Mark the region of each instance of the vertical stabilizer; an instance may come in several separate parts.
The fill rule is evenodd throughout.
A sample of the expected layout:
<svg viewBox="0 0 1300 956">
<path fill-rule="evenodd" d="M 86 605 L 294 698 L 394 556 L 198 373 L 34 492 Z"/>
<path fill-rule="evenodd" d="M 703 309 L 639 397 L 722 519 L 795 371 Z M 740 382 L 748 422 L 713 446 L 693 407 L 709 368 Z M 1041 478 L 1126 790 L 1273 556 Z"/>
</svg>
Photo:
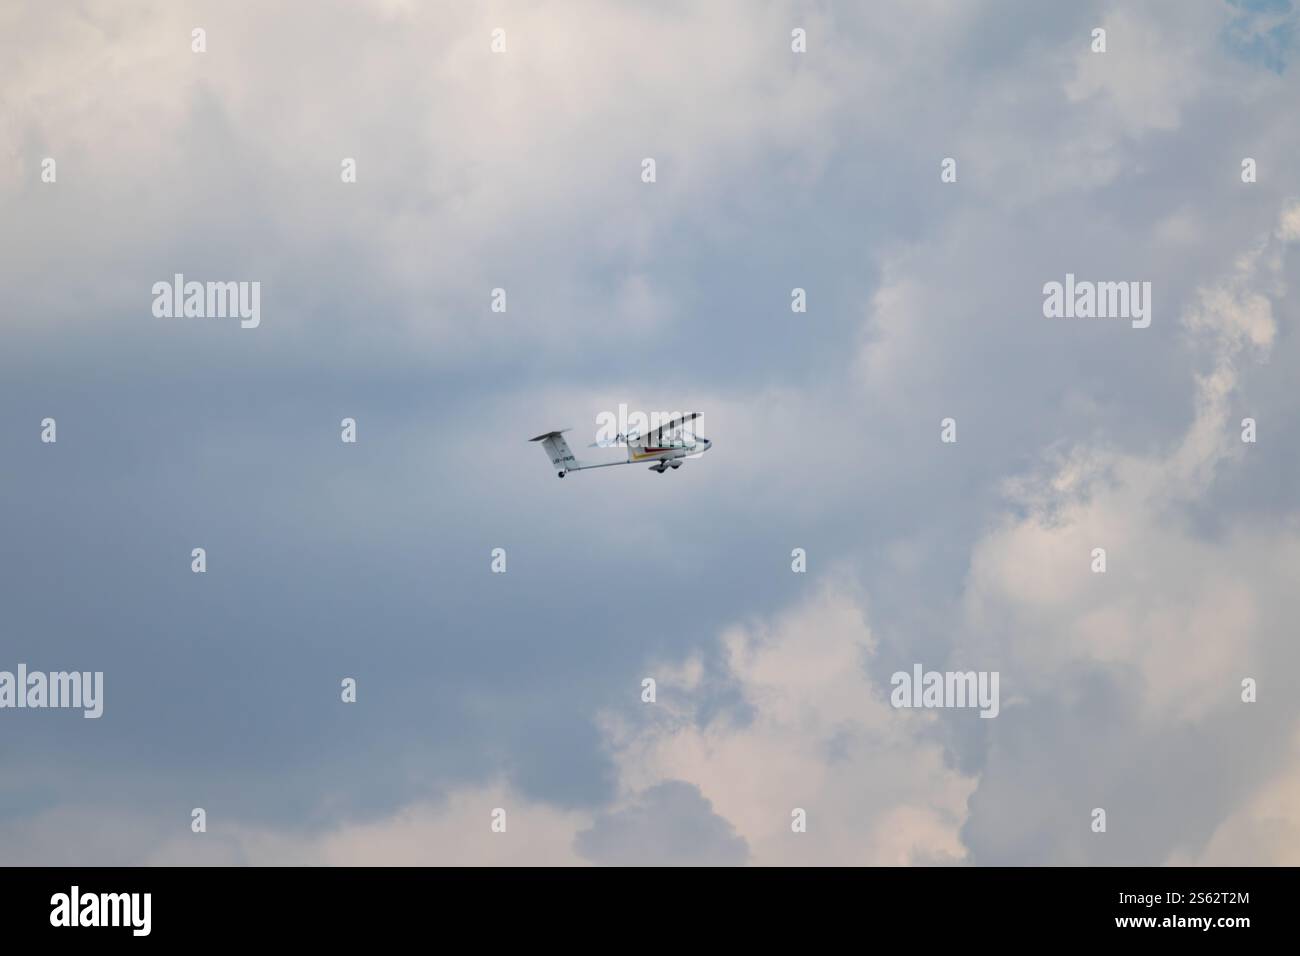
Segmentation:
<svg viewBox="0 0 1300 956">
<path fill-rule="evenodd" d="M 543 448 L 552 464 L 562 478 L 567 471 L 580 467 L 578 463 L 562 434 L 567 429 L 545 433 L 530 440 L 535 442 L 539 441 L 543 443 Z"/>
</svg>

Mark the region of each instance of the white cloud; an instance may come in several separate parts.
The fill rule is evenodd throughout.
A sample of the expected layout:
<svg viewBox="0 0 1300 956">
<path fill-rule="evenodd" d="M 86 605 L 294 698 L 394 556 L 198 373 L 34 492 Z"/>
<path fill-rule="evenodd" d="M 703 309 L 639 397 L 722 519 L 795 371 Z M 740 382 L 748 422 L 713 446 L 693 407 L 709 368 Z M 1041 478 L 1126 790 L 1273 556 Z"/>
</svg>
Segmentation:
<svg viewBox="0 0 1300 956">
<path fill-rule="evenodd" d="M 1007 517 L 974 548 L 964 601 L 970 650 L 994 656 L 1027 686 L 1041 691 L 1064 679 L 1065 668 L 1086 660 L 1135 666 L 1143 678 L 1147 711 L 1165 718 L 1189 719 L 1233 704 L 1238 663 L 1263 634 L 1264 604 L 1280 599 L 1272 572 L 1300 543 L 1287 527 L 1239 528 L 1217 542 L 1195 533 L 1181 507 L 1204 496 L 1224 461 L 1240 453 L 1239 430 L 1229 415 L 1243 355 L 1264 356 L 1277 329 L 1267 291 L 1277 291 L 1282 261 L 1280 250 L 1267 239 L 1239 259 L 1230 275 L 1203 288 L 1183 320 L 1211 361 L 1209 371 L 1197 378 L 1195 416 L 1181 439 L 1165 453 L 1137 454 L 1083 444 L 1062 455 L 1040 475 L 1007 485 L 1026 515 Z M 1107 550 L 1107 573 L 1095 574 L 1091 569 L 1093 548 Z"/>
<path fill-rule="evenodd" d="M 564 811 L 527 801 L 503 784 L 461 787 L 442 800 L 411 803 L 391 815 L 370 821 L 341 823 L 315 830 L 298 831 L 259 825 L 225 817 L 218 806 L 207 807 L 207 832 L 191 833 L 189 808 L 178 808 L 169 824 L 156 813 L 148 816 L 129 810 L 85 805 L 61 807 L 14 820 L 0 830 L 6 849 L 6 863 L 20 865 L 134 866 L 138 865 L 481 866 L 583 865 L 584 861 L 572 849 L 574 832 L 592 822 L 589 814 Z M 491 831 L 492 814 L 495 808 L 506 809 L 506 832 Z"/>
<path fill-rule="evenodd" d="M 1284 762 L 1275 777 L 1264 784 L 1215 829 L 1209 840 L 1198 850 L 1179 849 L 1165 862 L 1177 866 L 1300 866 L 1300 761 L 1293 758 Z M 1300 736 L 1292 741 L 1291 753 L 1300 749 Z"/>
<path fill-rule="evenodd" d="M 1108 12 L 1099 26 L 1107 31 L 1107 50 L 1103 53 L 1092 52 L 1090 35 L 1079 37 L 1073 63 L 1073 75 L 1064 86 L 1069 102 L 1078 103 L 1100 98 L 1104 109 L 1112 113 L 1124 134 L 1133 135 L 1150 130 L 1171 130 L 1180 124 L 1182 104 L 1196 98 L 1206 78 L 1195 59 L 1188 59 L 1189 33 L 1198 48 L 1209 44 L 1216 33 L 1211 29 L 1171 30 L 1167 19 L 1161 21 L 1133 10 L 1116 8 Z"/>
<path fill-rule="evenodd" d="M 877 648 L 859 599 L 847 584 L 827 587 L 770 623 L 733 626 L 723 636 L 725 671 L 712 675 L 696 661 L 679 669 L 659 669 L 658 703 L 643 707 L 644 721 L 608 721 L 624 786 L 635 792 L 666 779 L 693 783 L 749 845 L 754 864 L 861 864 L 892 865 L 960 859 L 965 855 L 958 835 L 974 780 L 946 766 L 942 746 L 933 740 L 934 715 L 892 710 L 884 692 L 872 684 L 864 668 Z M 699 709 L 704 681 L 734 682 L 752 713 L 748 719 L 722 715 L 705 720 Z M 809 830 L 799 835 L 790 831 L 793 809 L 806 810 Z"/>
<path fill-rule="evenodd" d="M 14 156 L 0 190 L 30 200 L 15 268 L 37 270 L 57 242 L 61 261 L 82 262 L 81 282 L 98 281 L 97 319 L 107 310 L 144 309 L 159 260 L 184 271 L 185 250 L 201 238 L 208 262 L 223 256 L 229 268 L 255 269 L 282 328 L 329 322 L 335 298 L 300 286 L 367 290 L 364 322 L 348 313 L 346 332 L 371 339 L 390 333 L 447 357 L 500 348 L 572 350 L 574 340 L 630 343 L 661 327 L 674 313 L 670 295 L 647 274 L 647 266 L 665 252 L 668 232 L 718 204 L 763 202 L 747 186 L 762 170 L 772 187 L 805 179 L 825 160 L 835 138 L 806 131 L 822 123 L 838 97 L 822 58 L 794 70 L 786 41 L 788 17 L 778 5 L 760 12 L 734 0 L 666 18 L 650 6 L 579 3 L 561 11 L 525 5 L 342 3 L 192 10 L 172 3 L 136 9 L 90 2 L 83 17 L 20 7 L 0 43 L 7 64 L 7 140 Z M 5 323 L 87 321 L 74 293 L 45 282 L 57 297 L 43 308 L 6 311 Z M 488 291 L 500 285 L 511 293 L 508 336 L 487 315 Z M 48 154 L 59 160 L 59 184 L 40 193 L 38 160 Z M 208 53 L 191 53 L 189 31 L 198 20 L 208 32 Z M 658 161 L 658 183 L 640 183 L 640 163 L 648 155 Z M 358 183 L 338 182 L 341 158 L 357 159 Z M 68 204 L 64 215 L 51 215 L 38 202 L 56 195 Z M 506 29 L 507 53 L 490 52 L 491 32 Z M 15 289 L 31 301 L 32 282 Z"/>
</svg>

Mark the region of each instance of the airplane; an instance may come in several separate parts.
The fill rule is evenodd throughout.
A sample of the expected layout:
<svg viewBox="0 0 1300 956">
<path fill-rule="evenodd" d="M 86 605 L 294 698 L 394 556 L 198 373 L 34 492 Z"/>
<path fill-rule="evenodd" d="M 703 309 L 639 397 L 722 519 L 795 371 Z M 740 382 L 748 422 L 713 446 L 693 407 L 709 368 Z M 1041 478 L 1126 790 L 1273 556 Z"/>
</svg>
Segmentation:
<svg viewBox="0 0 1300 956">
<path fill-rule="evenodd" d="M 687 432 L 683 426 L 701 417 L 700 413 L 692 413 L 671 420 L 643 436 L 634 434 L 630 436 L 618 435 L 614 442 L 597 442 L 588 447 L 604 447 L 626 443 L 628 454 L 627 460 L 599 463 L 583 463 L 576 459 L 563 435 L 568 429 L 548 432 L 529 440 L 533 442 L 540 441 L 559 478 L 563 478 L 568 472 L 650 461 L 650 470 L 662 474 L 667 470 L 680 468 L 686 458 L 700 456 L 712 446 L 712 441 Z"/>
</svg>

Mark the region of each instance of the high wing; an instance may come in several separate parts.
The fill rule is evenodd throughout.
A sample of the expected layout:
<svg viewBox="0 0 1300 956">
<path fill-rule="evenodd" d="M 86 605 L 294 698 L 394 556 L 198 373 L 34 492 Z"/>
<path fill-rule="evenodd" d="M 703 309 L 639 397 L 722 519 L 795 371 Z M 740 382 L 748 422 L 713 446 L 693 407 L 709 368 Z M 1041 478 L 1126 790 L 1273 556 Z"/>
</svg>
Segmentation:
<svg viewBox="0 0 1300 956">
<path fill-rule="evenodd" d="M 641 444 L 653 446 L 660 446 L 664 440 L 665 433 L 671 434 L 680 427 L 701 417 L 701 413 L 690 413 L 678 417 L 660 425 L 658 428 L 650 430 Z"/>
</svg>

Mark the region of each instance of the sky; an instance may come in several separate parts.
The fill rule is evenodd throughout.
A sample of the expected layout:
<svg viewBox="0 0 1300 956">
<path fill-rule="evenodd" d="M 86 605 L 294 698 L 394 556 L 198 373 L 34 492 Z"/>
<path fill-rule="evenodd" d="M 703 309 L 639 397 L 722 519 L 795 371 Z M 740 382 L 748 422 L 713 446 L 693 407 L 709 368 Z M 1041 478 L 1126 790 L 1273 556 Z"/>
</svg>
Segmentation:
<svg viewBox="0 0 1300 956">
<path fill-rule="evenodd" d="M 126 2 L 0 0 L 0 670 L 103 672 L 103 717 L 56 709 L 0 709 L 0 864 L 81 865 L 1278 865 L 1300 860 L 1300 414 L 1295 398 L 1300 250 L 1297 11 L 1291 2 L 647 2 Z M 565 427 L 579 457 L 617 408 L 698 411 L 711 451 L 662 476 L 635 465 L 556 477 L 531 436 Z M 999 673 L 1000 711 L 893 707 L 892 675 L 914 668 Z M 1079 280 L 1150 283 L 1151 322 L 1045 316 L 1044 285 Z M 260 282 L 260 322 L 154 314 L 154 283 L 187 280 Z"/>
</svg>

